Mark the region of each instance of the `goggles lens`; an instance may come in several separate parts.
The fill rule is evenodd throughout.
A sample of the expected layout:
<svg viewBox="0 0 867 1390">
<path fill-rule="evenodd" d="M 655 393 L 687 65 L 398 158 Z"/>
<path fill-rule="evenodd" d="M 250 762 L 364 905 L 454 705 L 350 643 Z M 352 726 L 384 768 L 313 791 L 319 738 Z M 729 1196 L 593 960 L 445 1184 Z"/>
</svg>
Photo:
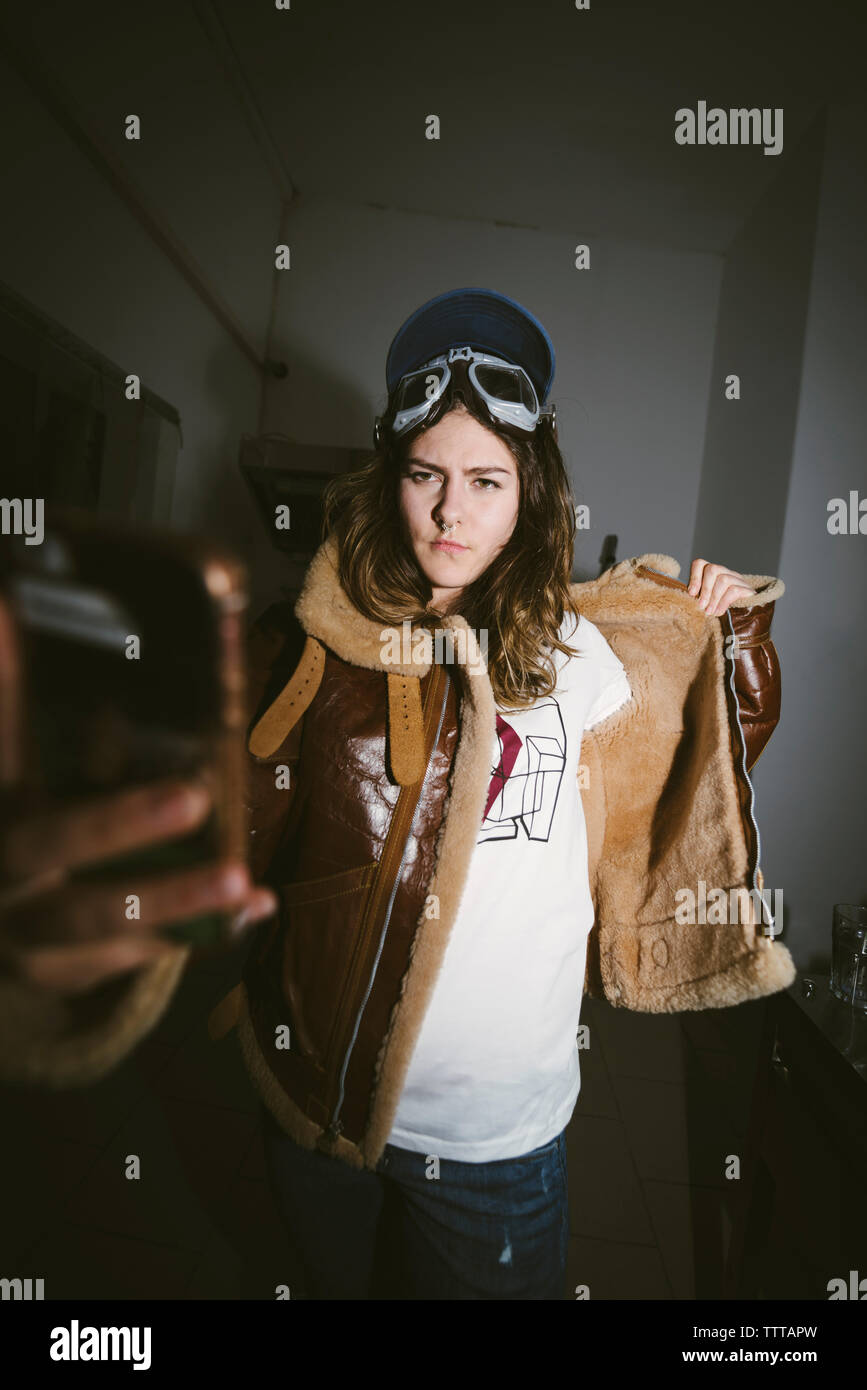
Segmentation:
<svg viewBox="0 0 867 1390">
<path fill-rule="evenodd" d="M 396 413 L 408 410 L 414 410 L 434 399 L 441 393 L 446 377 L 446 370 L 443 365 L 425 367 L 404 377 L 399 385 L 396 397 L 395 408 Z"/>
<path fill-rule="evenodd" d="M 520 369 L 481 363 L 475 365 L 475 375 L 479 385 L 485 394 L 492 398 L 506 403 L 522 405 L 529 411 L 536 411 L 537 404 L 531 385 L 525 373 Z"/>
</svg>

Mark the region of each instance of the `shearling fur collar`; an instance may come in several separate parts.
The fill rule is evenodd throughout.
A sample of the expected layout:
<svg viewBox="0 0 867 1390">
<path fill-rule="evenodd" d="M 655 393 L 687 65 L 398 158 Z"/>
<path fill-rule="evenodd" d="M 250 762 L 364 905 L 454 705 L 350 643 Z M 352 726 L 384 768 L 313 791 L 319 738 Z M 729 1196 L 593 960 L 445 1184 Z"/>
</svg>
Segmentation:
<svg viewBox="0 0 867 1390">
<path fill-rule="evenodd" d="M 339 658 L 357 665 L 401 675 L 426 676 L 431 664 L 422 650 L 409 650 L 410 660 L 404 663 L 384 659 L 385 625 L 362 616 L 345 592 L 339 581 L 336 538 L 332 536 L 321 544 L 308 570 L 294 611 L 305 631 L 331 648 Z M 673 557 L 659 553 L 648 553 L 621 561 L 596 579 L 569 586 L 578 606 L 591 622 L 633 615 L 638 604 L 645 620 L 652 622 L 655 617 L 670 621 L 673 605 L 698 632 L 711 622 L 686 590 L 660 585 L 636 572 L 643 567 L 677 580 L 681 566 Z M 481 658 L 475 634 L 461 614 L 443 617 L 442 627 L 465 634 L 463 641 L 455 641 L 455 660 L 460 664 L 479 665 Z M 785 590 L 783 582 L 771 576 L 745 575 L 747 583 L 763 592 L 736 601 L 734 607 L 747 608 L 777 600 Z"/>
</svg>

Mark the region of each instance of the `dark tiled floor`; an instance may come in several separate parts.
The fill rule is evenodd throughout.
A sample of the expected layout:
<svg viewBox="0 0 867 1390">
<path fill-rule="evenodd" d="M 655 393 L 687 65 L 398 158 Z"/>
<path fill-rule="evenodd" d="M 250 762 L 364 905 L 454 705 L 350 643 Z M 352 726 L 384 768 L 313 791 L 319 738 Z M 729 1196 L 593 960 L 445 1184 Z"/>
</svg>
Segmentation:
<svg viewBox="0 0 867 1390">
<path fill-rule="evenodd" d="M 669 1016 L 637 1014 L 585 998 L 581 1019 L 589 1027 L 590 1047 L 581 1052 L 582 1090 L 568 1131 L 571 1241 L 567 1288 L 572 1297 L 578 1284 L 584 1297 L 608 1299 L 695 1299 L 694 1247 L 707 1234 L 722 1259 L 730 1232 L 724 1201 L 726 1194 L 725 1157 L 743 1136 L 712 1094 L 714 1079 L 730 1081 L 734 1060 L 723 1050 L 729 1045 L 713 1013 Z M 688 1123 L 687 1076 L 699 1055 L 704 1069 L 697 1083 L 715 1112 L 713 1124 Z"/>
<path fill-rule="evenodd" d="M 60 1092 L 8 1086 L 3 1093 L 6 1138 L 1 1157 L 4 1200 L 1 1274 L 44 1278 L 46 1297 L 274 1299 L 279 1288 L 296 1288 L 300 1277 L 267 1185 L 257 1121 L 258 1102 L 246 1076 L 234 1035 L 214 1045 L 205 1033 L 208 1011 L 238 976 L 241 954 L 187 973 L 165 1018 L 115 1072 L 93 1087 Z M 693 1232 L 695 1221 L 719 1224 L 723 1156 L 738 1140 L 736 1119 L 729 1116 L 706 1152 L 687 1146 L 686 1069 L 700 1055 L 708 1077 L 730 1078 L 733 1064 L 713 1016 L 651 1016 L 634 1014 L 586 999 L 582 1013 L 591 1044 L 581 1052 L 582 1090 L 568 1133 L 571 1238 L 566 1296 L 599 1299 L 691 1299 L 694 1295 Z M 132 1159 L 138 1160 L 138 1177 L 127 1176 Z M 686 1036 L 695 1053 L 685 1062 Z"/>
</svg>

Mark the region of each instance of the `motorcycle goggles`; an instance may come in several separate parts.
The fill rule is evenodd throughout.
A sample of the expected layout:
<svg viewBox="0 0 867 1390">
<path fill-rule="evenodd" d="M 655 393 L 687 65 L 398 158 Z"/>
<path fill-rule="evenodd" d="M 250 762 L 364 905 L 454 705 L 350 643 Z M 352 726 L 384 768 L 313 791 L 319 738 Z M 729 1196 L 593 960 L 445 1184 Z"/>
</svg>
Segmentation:
<svg viewBox="0 0 867 1390">
<path fill-rule="evenodd" d="M 534 432 L 540 420 L 547 419 L 556 435 L 555 406 L 541 409 L 534 385 L 522 367 L 498 356 L 465 346 L 452 348 L 402 377 L 393 392 L 386 415 L 376 418 L 373 440 L 378 448 L 386 428 L 395 439 L 421 424 L 432 425 L 443 411 L 449 385 L 453 377 L 460 391 L 471 390 L 492 423 L 511 436 L 525 439 Z"/>
</svg>

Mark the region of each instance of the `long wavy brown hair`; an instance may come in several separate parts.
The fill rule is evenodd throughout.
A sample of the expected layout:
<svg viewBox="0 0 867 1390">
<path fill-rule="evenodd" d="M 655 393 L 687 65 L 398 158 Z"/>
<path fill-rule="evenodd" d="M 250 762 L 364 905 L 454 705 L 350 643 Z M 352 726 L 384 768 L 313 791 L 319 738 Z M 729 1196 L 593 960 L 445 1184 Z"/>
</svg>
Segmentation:
<svg viewBox="0 0 867 1390">
<path fill-rule="evenodd" d="M 523 442 L 498 431 L 473 400 L 461 400 L 465 409 L 507 445 L 516 461 L 520 496 L 517 520 L 511 538 L 482 574 L 464 589 L 457 609 L 477 635 L 487 631 L 487 668 L 496 704 L 503 709 L 523 709 L 553 692 L 558 676 L 551 652 L 579 654 L 558 636 L 566 613 L 580 614 L 569 592 L 575 530 L 574 502 L 560 448 L 547 421 Z M 378 448 L 355 470 L 330 480 L 324 491 L 323 537 L 336 536 L 340 582 L 350 599 L 365 617 L 397 626 L 404 621 L 434 631 L 438 614 L 431 606 L 432 586 L 416 560 L 399 511 L 399 481 L 411 444 L 426 431 L 422 426 L 394 441 L 387 431 Z M 457 402 L 446 402 L 446 414 Z"/>
</svg>

